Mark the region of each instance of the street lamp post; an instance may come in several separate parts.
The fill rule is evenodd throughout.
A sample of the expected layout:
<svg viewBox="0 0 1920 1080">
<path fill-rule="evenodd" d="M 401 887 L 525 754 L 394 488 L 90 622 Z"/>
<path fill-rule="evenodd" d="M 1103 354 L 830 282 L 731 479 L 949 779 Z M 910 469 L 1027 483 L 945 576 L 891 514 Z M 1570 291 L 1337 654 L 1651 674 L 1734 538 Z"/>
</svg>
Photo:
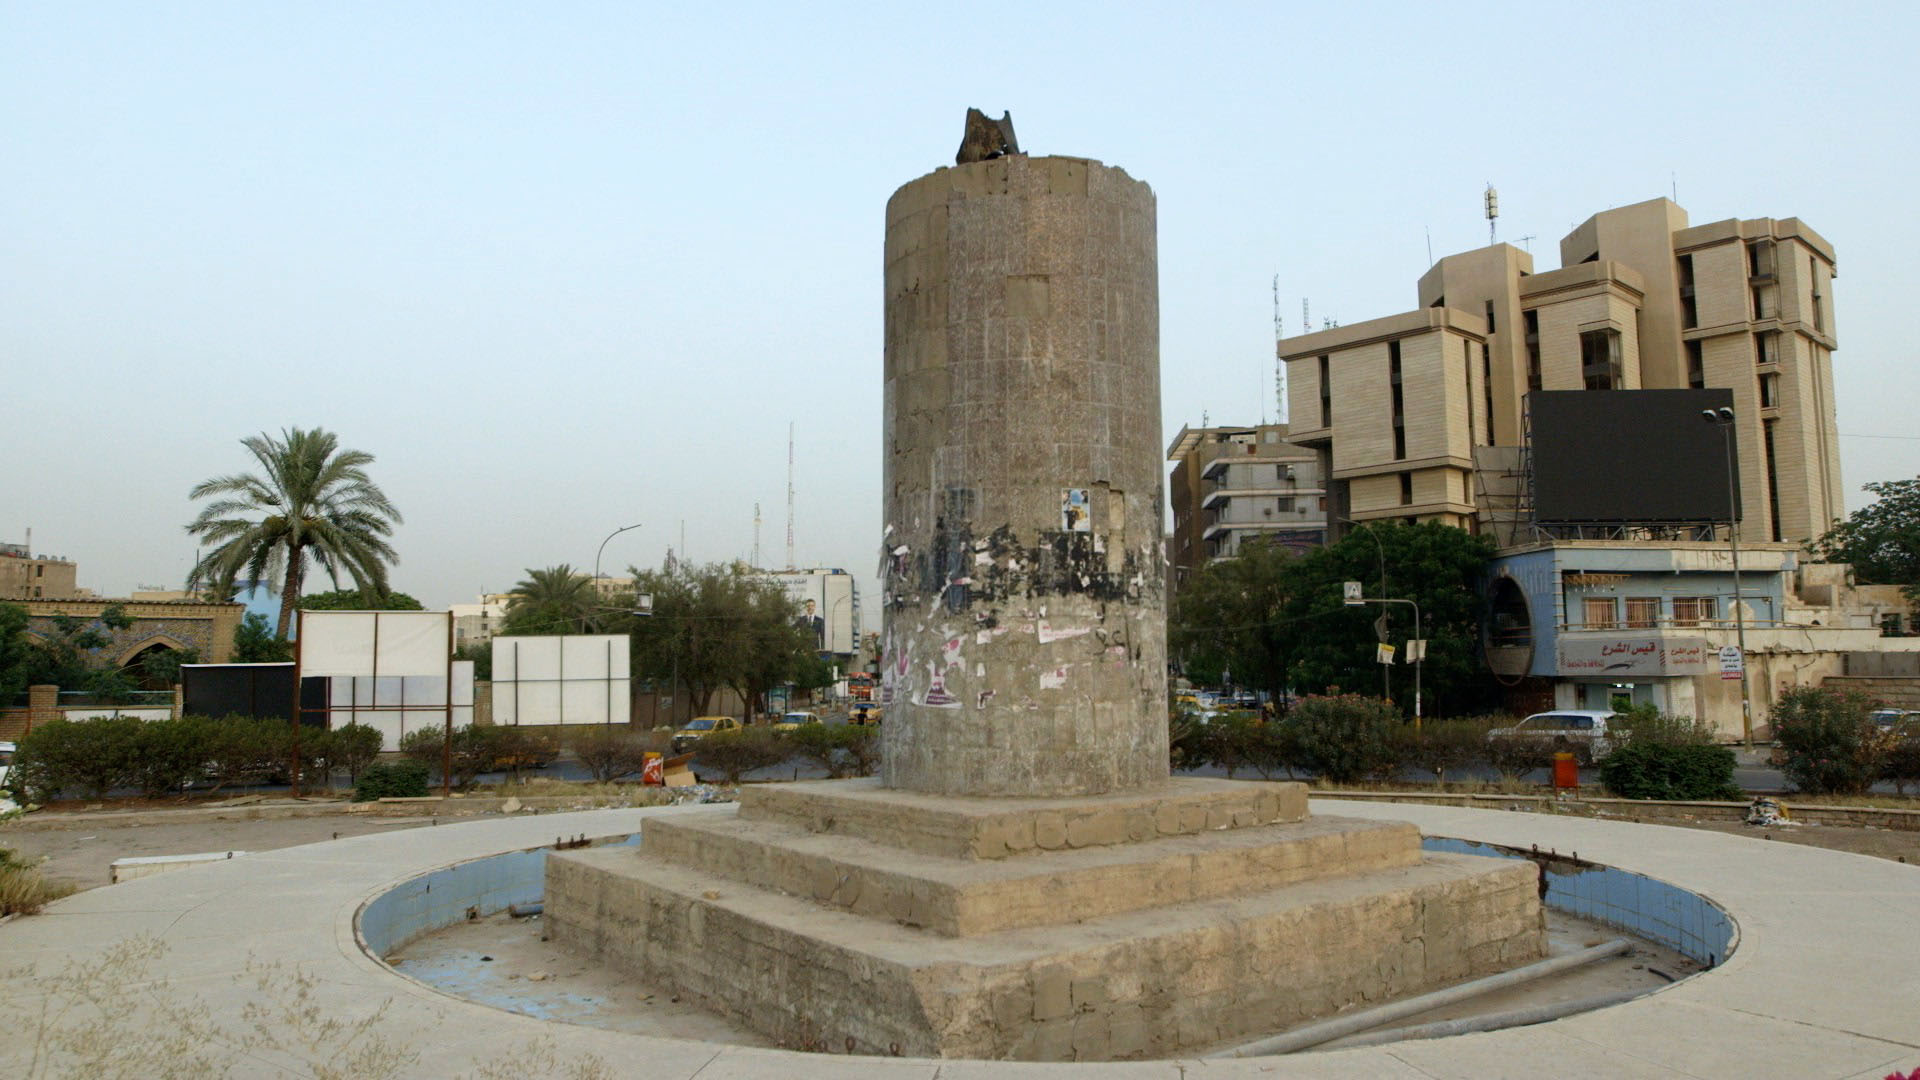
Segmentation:
<svg viewBox="0 0 1920 1080">
<path fill-rule="evenodd" d="M 601 557 L 608 542 L 615 537 L 625 532 L 640 528 L 642 524 L 635 524 L 616 529 L 603 540 L 596 552 L 593 576 L 593 586 L 595 590 L 596 607 L 601 597 L 600 574 Z M 583 633 L 586 628 L 583 621 Z"/>
<path fill-rule="evenodd" d="M 1376 545 L 1379 559 L 1380 581 L 1380 594 L 1384 599 L 1387 589 L 1387 583 L 1384 546 L 1370 524 L 1364 524 L 1349 518 L 1336 518 L 1340 522 L 1352 525 L 1364 531 Z M 1391 695 L 1390 665 L 1383 665 L 1383 698 L 1390 701 Z M 1384 622 L 1387 614 L 1383 608 L 1381 634 L 1383 642 L 1385 637 Z"/>
<path fill-rule="evenodd" d="M 1724 438 L 1729 503 L 1728 520 L 1734 590 L 1733 604 L 1736 627 L 1736 640 L 1740 655 L 1739 674 L 1744 743 L 1750 751 L 1754 744 L 1747 665 L 1747 653 L 1744 635 L 1744 611 L 1738 543 L 1738 496 L 1735 469 L 1734 413 L 1731 407 L 1702 410 L 1702 419 L 1720 428 Z"/>
</svg>

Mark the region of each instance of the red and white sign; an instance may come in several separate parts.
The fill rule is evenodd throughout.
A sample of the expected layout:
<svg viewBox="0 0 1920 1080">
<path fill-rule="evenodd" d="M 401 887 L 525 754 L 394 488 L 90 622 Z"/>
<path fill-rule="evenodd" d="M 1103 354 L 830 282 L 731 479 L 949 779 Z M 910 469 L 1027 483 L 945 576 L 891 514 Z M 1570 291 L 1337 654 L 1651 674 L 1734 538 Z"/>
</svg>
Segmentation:
<svg viewBox="0 0 1920 1080">
<path fill-rule="evenodd" d="M 1709 674 L 1714 653 L 1706 641 L 1698 638 L 1634 637 L 1611 637 L 1562 635 L 1558 644 L 1558 674 L 1565 676 L 1668 676 Z"/>
</svg>

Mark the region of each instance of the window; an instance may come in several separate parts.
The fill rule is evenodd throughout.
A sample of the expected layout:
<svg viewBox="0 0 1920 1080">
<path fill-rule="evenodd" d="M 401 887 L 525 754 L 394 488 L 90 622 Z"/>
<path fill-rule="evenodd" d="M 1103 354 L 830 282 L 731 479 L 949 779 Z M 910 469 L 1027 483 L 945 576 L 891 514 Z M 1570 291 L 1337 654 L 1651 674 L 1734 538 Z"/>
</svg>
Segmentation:
<svg viewBox="0 0 1920 1080">
<path fill-rule="evenodd" d="M 1528 385 L 1530 391 L 1542 389 L 1542 372 L 1538 317 L 1537 310 L 1524 311 L 1525 339 Z"/>
<path fill-rule="evenodd" d="M 1473 364 L 1473 342 L 1463 340 L 1463 373 L 1466 383 L 1468 402 L 1469 445 L 1480 445 L 1478 430 L 1478 417 L 1472 401 L 1472 393 L 1474 377 Z"/>
<path fill-rule="evenodd" d="M 1678 278 L 1683 330 L 1698 327 L 1698 316 L 1695 289 L 1693 259 L 1692 255 L 1681 255 L 1677 260 Z"/>
<path fill-rule="evenodd" d="M 1625 602 L 1625 626 L 1629 629 L 1649 629 L 1658 626 L 1661 606 L 1660 597 L 1628 597 Z"/>
<path fill-rule="evenodd" d="M 1673 601 L 1674 625 L 1690 627 L 1713 622 L 1717 617 L 1717 597 L 1676 597 Z"/>
<path fill-rule="evenodd" d="M 1399 473 L 1400 501 L 1401 505 L 1410 505 L 1413 501 L 1413 494 L 1412 475 L 1408 473 Z"/>
<path fill-rule="evenodd" d="M 1775 288 L 1770 284 L 1753 285 L 1750 291 L 1751 295 L 1752 319 L 1763 320 L 1777 318 L 1778 314 L 1775 302 Z"/>
<path fill-rule="evenodd" d="M 1703 344 L 1699 339 L 1684 342 L 1686 356 L 1688 385 L 1693 389 L 1700 389 L 1705 387 Z"/>
<path fill-rule="evenodd" d="M 1406 457 L 1406 444 L 1400 343 L 1396 340 L 1388 343 L 1391 396 L 1391 417 L 1394 445 L 1394 456 L 1397 461 Z"/>
<path fill-rule="evenodd" d="M 1816 331 L 1825 332 L 1823 298 L 1820 290 L 1821 284 L 1816 259 L 1809 253 L 1808 266 L 1808 273 L 1811 291 L 1812 324 Z"/>
<path fill-rule="evenodd" d="M 1616 604 L 1613 597 L 1588 597 L 1583 600 L 1584 624 L 1587 629 L 1611 629 L 1615 627 Z"/>
<path fill-rule="evenodd" d="M 1778 331 L 1758 333 L 1754 335 L 1756 362 L 1760 364 L 1776 364 L 1780 357 L 1780 335 Z"/>
<path fill-rule="evenodd" d="M 1318 356 L 1319 392 L 1322 427 L 1331 427 L 1330 380 L 1330 359 L 1327 355 Z"/>
<path fill-rule="evenodd" d="M 1758 279 L 1771 279 L 1775 272 L 1775 251 L 1773 241 L 1768 238 L 1751 242 L 1747 247 L 1750 277 Z"/>
<path fill-rule="evenodd" d="M 1770 418 L 1763 421 L 1763 441 L 1771 526 L 1771 538 L 1775 543 L 1782 540 L 1779 487 L 1775 455 L 1775 429 L 1778 423 L 1778 419 Z M 1772 378 L 1777 380 L 1777 376 L 1763 377 L 1763 393 L 1766 378 Z"/>
<path fill-rule="evenodd" d="M 1280 513 L 1292 512 L 1295 508 L 1295 499 L 1292 497 L 1279 497 L 1276 501 L 1276 508 Z"/>
<path fill-rule="evenodd" d="M 1760 403 L 1763 408 L 1774 408 L 1780 405 L 1779 394 L 1780 376 L 1775 371 L 1759 375 L 1759 389 Z"/>
<path fill-rule="evenodd" d="M 1487 299 L 1484 303 L 1484 315 L 1487 326 L 1487 333 L 1491 335 L 1497 332 L 1493 302 Z"/>
<path fill-rule="evenodd" d="M 1490 446 L 1494 441 L 1494 400 L 1489 345 L 1482 343 L 1481 348 L 1482 383 L 1485 409 L 1486 443 Z"/>
<path fill-rule="evenodd" d="M 1609 328 L 1581 333 L 1582 369 L 1586 390 L 1623 389 L 1621 334 L 1616 330 Z"/>
</svg>

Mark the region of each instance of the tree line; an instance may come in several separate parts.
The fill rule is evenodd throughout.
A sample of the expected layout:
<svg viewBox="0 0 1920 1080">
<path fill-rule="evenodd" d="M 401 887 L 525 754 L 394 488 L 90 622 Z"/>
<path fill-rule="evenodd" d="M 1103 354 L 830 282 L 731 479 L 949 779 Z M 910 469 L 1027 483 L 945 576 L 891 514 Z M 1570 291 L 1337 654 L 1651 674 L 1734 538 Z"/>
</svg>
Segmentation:
<svg viewBox="0 0 1920 1080">
<path fill-rule="evenodd" d="M 1265 691 L 1275 699 L 1303 694 L 1376 693 L 1383 689 L 1382 665 L 1376 662 L 1377 623 L 1385 614 L 1389 640 L 1399 646 L 1414 635 L 1412 612 L 1401 604 L 1348 606 L 1343 599 L 1343 582 L 1360 581 L 1365 596 L 1417 602 L 1427 649 L 1420 673 L 1426 714 L 1443 715 L 1488 711 L 1499 695 L 1480 658 L 1481 582 L 1495 548 L 1490 540 L 1446 525 L 1373 522 L 1355 529 L 1335 543 L 1302 552 L 1276 543 L 1249 542 L 1237 557 L 1208 563 L 1178 586 L 1169 627 L 1171 659 L 1195 684 L 1232 685 Z M 1393 698 L 1403 714 L 1411 714 L 1415 672 L 1402 662 L 1392 669 Z"/>
</svg>

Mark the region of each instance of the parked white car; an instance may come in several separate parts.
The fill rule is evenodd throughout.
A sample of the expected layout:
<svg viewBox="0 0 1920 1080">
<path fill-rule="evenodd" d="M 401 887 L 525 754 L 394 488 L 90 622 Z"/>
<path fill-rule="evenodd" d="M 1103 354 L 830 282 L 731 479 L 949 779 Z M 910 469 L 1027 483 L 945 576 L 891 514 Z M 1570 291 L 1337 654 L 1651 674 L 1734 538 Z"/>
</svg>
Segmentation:
<svg viewBox="0 0 1920 1080">
<path fill-rule="evenodd" d="M 7 788 L 17 744 L 9 741 L 0 741 L 0 813 L 16 808 L 7 790 Z"/>
<path fill-rule="evenodd" d="M 1617 714 L 1610 710 L 1573 710 L 1569 709 L 1538 713 L 1529 716 L 1512 727 L 1494 729 L 1488 732 L 1488 739 L 1515 737 L 1541 738 L 1552 742 L 1556 748 L 1574 752 L 1582 762 L 1598 761 L 1612 751 L 1613 745 L 1608 732 L 1608 721 Z"/>
</svg>

